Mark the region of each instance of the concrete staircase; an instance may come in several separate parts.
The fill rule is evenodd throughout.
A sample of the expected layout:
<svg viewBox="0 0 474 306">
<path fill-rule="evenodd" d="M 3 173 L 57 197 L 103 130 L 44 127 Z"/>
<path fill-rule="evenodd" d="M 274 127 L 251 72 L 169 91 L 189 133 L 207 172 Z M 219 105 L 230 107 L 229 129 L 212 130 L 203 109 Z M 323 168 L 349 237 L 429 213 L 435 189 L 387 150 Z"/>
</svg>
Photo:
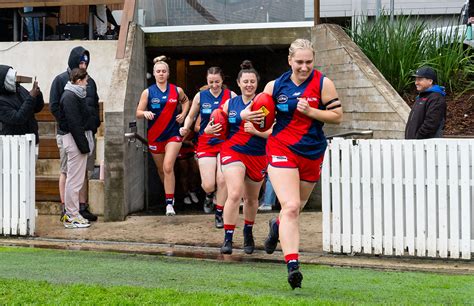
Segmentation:
<svg viewBox="0 0 474 306">
<path fill-rule="evenodd" d="M 59 188 L 59 179 L 60 167 L 59 152 L 56 141 L 56 122 L 54 116 L 50 113 L 48 104 L 46 104 L 42 111 L 36 114 L 39 126 L 40 143 L 39 148 L 39 156 L 36 165 L 36 206 L 39 214 L 48 215 L 59 215 L 61 211 Z M 89 202 L 93 213 L 103 215 L 103 190 L 104 182 L 99 180 L 89 180 Z M 100 103 L 100 115 L 102 124 L 96 136 L 97 140 L 97 151 L 103 153 L 103 103 Z M 96 166 L 100 165 L 96 158 Z M 100 153 L 96 156 L 104 156 Z"/>
</svg>

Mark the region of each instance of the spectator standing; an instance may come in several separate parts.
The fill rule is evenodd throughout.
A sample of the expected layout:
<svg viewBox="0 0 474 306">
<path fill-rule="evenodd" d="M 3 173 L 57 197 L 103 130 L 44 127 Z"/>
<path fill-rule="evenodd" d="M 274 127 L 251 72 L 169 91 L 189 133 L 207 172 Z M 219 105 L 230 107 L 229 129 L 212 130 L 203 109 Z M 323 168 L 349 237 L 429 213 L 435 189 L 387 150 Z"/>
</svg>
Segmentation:
<svg viewBox="0 0 474 306">
<path fill-rule="evenodd" d="M 59 102 L 64 91 L 65 86 L 69 80 L 71 71 L 76 68 L 87 69 L 90 63 L 90 55 L 89 51 L 79 45 L 71 50 L 68 61 L 68 67 L 66 71 L 56 76 L 51 85 L 49 105 L 51 112 L 59 123 L 59 114 L 60 106 Z M 88 108 L 88 112 L 89 118 L 86 126 L 86 130 L 91 130 L 94 136 L 100 126 L 99 107 L 99 98 L 97 92 L 97 87 L 95 81 L 88 74 L 85 102 L 83 106 Z M 61 220 L 64 215 L 64 194 L 67 170 L 67 153 L 63 147 L 62 137 L 65 133 L 58 128 L 56 137 L 57 143 L 60 153 L 60 172 L 59 184 L 60 196 L 63 209 Z M 88 176 L 85 171 L 84 176 L 85 183 L 84 183 L 79 196 L 80 204 L 80 214 L 89 221 L 96 221 L 98 217 L 89 211 L 87 200 L 88 200 Z M 91 155 L 88 155 L 87 170 L 93 171 L 95 159 L 94 151 Z"/>
<path fill-rule="evenodd" d="M 34 114 L 41 111 L 44 105 L 43 96 L 36 80 L 34 81 L 32 90 L 28 92 L 24 87 L 16 83 L 16 76 L 17 72 L 12 67 L 4 65 L 0 65 L 0 135 L 22 135 L 30 133 L 35 134 L 36 146 L 39 142 L 38 125 Z"/>
<path fill-rule="evenodd" d="M 26 27 L 27 29 L 28 41 L 39 41 L 40 33 L 40 27 L 39 18 L 35 17 L 36 18 L 30 17 L 26 17 L 25 20 Z M 28 13 L 33 12 L 33 7 L 24 7 L 24 13 Z"/>
<path fill-rule="evenodd" d="M 442 137 L 446 118 L 446 104 L 444 87 L 437 85 L 437 72 L 432 68 L 427 66 L 418 69 L 414 75 L 416 88 L 419 94 L 416 99 L 408 118 L 405 133 L 405 139 L 418 139 L 437 138 Z"/>
<path fill-rule="evenodd" d="M 65 186 L 65 213 L 63 219 L 63 223 L 66 228 L 83 228 L 91 226 L 89 221 L 83 217 L 80 213 L 79 193 L 85 183 L 84 176 L 87 165 L 87 157 L 93 150 L 94 144 L 92 131 L 86 130 L 89 118 L 89 114 L 85 99 L 87 94 L 87 73 L 85 69 L 76 68 L 71 71 L 70 80 L 65 86 L 59 105 L 59 118 L 58 122 L 60 130 L 64 132 L 62 139 L 63 148 L 66 152 L 67 160 L 67 172 Z"/>
</svg>

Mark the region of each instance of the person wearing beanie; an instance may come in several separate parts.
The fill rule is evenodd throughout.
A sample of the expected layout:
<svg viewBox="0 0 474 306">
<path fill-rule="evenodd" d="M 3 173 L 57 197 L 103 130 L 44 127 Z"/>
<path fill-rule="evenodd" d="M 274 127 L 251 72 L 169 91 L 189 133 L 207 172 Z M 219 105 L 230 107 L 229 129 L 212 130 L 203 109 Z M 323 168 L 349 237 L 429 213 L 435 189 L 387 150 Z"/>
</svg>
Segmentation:
<svg viewBox="0 0 474 306">
<path fill-rule="evenodd" d="M 419 139 L 438 138 L 442 137 L 446 118 L 446 104 L 444 87 L 438 85 L 437 74 L 435 70 L 431 67 L 426 66 L 418 69 L 414 75 L 416 88 L 419 93 L 409 115 L 405 131 L 405 139 Z"/>
<path fill-rule="evenodd" d="M 44 106 L 43 96 L 36 80 L 30 92 L 16 82 L 16 76 L 17 72 L 12 67 L 5 65 L 0 65 L 0 135 L 16 135 L 35 134 L 36 146 L 39 142 L 38 124 L 35 118 L 34 114 L 41 111 Z"/>
<path fill-rule="evenodd" d="M 90 52 L 81 46 L 72 49 L 69 56 L 67 70 L 56 76 L 51 85 L 49 104 L 50 110 L 58 123 L 60 112 L 60 100 L 66 85 L 70 79 L 71 71 L 76 68 L 88 69 L 90 62 Z M 99 107 L 99 98 L 97 92 L 97 87 L 93 78 L 88 75 L 84 107 L 88 107 L 89 115 L 85 129 L 91 131 L 94 136 L 100 126 Z M 66 134 L 58 127 L 56 137 L 57 143 L 60 153 L 60 169 L 59 188 L 61 201 L 63 209 L 61 216 L 61 220 L 63 223 L 64 211 L 64 202 L 65 186 L 67 170 L 67 153 L 64 148 L 62 140 L 62 136 Z M 97 217 L 88 210 L 88 175 L 86 170 L 84 177 L 85 182 L 80 193 L 80 212 L 83 217 L 90 221 L 96 221 Z M 93 171 L 95 158 L 95 152 L 88 156 L 87 171 Z"/>
</svg>

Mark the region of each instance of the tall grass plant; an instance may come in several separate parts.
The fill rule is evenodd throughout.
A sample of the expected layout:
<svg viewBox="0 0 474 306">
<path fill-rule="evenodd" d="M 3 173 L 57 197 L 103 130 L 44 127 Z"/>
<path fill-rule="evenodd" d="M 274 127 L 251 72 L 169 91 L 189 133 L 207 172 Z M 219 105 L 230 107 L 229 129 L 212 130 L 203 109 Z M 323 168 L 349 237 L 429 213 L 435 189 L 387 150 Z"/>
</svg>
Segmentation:
<svg viewBox="0 0 474 306">
<path fill-rule="evenodd" d="M 438 72 L 438 82 L 446 87 L 449 93 L 459 93 L 474 88 L 474 84 L 471 80 L 474 69 L 472 52 L 463 45 L 464 35 L 454 23 L 440 31 L 430 30 L 427 23 L 415 16 L 403 15 L 399 16 L 392 22 L 389 15 L 383 14 L 377 20 L 366 18 L 358 22 L 353 30 L 348 30 L 350 36 L 394 88 L 401 94 L 413 91 L 413 80 L 412 75 L 419 67 L 427 65 L 434 67 Z"/>
</svg>

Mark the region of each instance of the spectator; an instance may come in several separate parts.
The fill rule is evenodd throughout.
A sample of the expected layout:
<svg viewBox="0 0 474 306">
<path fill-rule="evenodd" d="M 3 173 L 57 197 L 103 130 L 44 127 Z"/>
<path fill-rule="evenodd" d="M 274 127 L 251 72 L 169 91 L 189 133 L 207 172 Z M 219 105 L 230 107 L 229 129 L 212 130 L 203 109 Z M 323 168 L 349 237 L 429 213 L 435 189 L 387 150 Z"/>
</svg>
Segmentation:
<svg viewBox="0 0 474 306">
<path fill-rule="evenodd" d="M 273 187 L 267 174 L 265 184 L 264 193 L 263 197 L 261 201 L 261 204 L 258 209 L 260 211 L 271 211 L 273 206 L 275 205 L 276 197 Z"/>
<path fill-rule="evenodd" d="M 83 228 L 91 226 L 89 221 L 82 216 L 80 212 L 79 193 L 85 183 L 84 176 L 86 172 L 87 162 L 87 157 L 92 151 L 94 144 L 92 131 L 87 130 L 89 115 L 88 108 L 85 104 L 87 81 L 87 73 L 85 69 L 76 68 L 71 71 L 70 80 L 65 86 L 59 105 L 59 119 L 58 121 L 59 129 L 65 133 L 61 138 L 62 142 L 67 158 L 67 169 L 64 200 L 66 210 L 63 218 L 63 223 L 66 228 Z"/>
<path fill-rule="evenodd" d="M 27 17 L 25 19 L 26 28 L 27 28 L 28 41 L 39 41 L 40 31 L 40 29 L 39 18 Z M 33 7 L 24 7 L 24 13 L 28 13 L 33 12 Z"/>
<path fill-rule="evenodd" d="M 35 79 L 32 90 L 29 92 L 22 86 L 16 83 L 16 72 L 12 67 L 4 65 L 0 65 L 0 135 L 22 135 L 30 133 L 34 133 L 37 146 L 39 142 L 38 128 L 38 124 L 35 118 L 34 114 L 41 111 L 44 105 L 43 96 Z"/>
<path fill-rule="evenodd" d="M 72 49 L 69 57 L 67 70 L 55 77 L 51 86 L 49 105 L 51 112 L 59 123 L 60 99 L 64 91 L 65 86 L 70 78 L 71 69 L 77 68 L 88 69 L 90 61 L 90 55 L 89 51 L 80 46 Z M 88 74 L 87 89 L 87 93 L 84 106 L 88 108 L 89 112 L 89 117 L 86 130 L 91 130 L 94 135 L 100 125 L 99 110 L 99 98 L 97 92 L 97 87 L 95 82 Z M 65 133 L 58 128 L 56 137 L 58 146 L 60 153 L 60 172 L 59 186 L 61 202 L 63 207 L 63 212 L 61 216 L 61 222 L 64 215 L 64 197 L 67 168 L 67 153 L 63 146 L 62 137 Z M 80 214 L 89 221 L 96 221 L 97 217 L 89 211 L 87 202 L 88 198 L 88 176 L 86 172 L 84 176 L 85 181 L 80 193 Z M 87 170 L 93 171 L 95 159 L 95 153 L 88 156 Z"/>
<path fill-rule="evenodd" d="M 474 0 L 469 0 L 468 3 L 468 23 L 474 23 Z"/>
<path fill-rule="evenodd" d="M 416 88 L 419 93 L 409 115 L 405 131 L 405 139 L 418 139 L 437 138 L 442 137 L 446 115 L 446 104 L 444 87 L 437 85 L 437 73 L 432 67 L 423 67 L 418 69 L 414 75 Z"/>
</svg>

